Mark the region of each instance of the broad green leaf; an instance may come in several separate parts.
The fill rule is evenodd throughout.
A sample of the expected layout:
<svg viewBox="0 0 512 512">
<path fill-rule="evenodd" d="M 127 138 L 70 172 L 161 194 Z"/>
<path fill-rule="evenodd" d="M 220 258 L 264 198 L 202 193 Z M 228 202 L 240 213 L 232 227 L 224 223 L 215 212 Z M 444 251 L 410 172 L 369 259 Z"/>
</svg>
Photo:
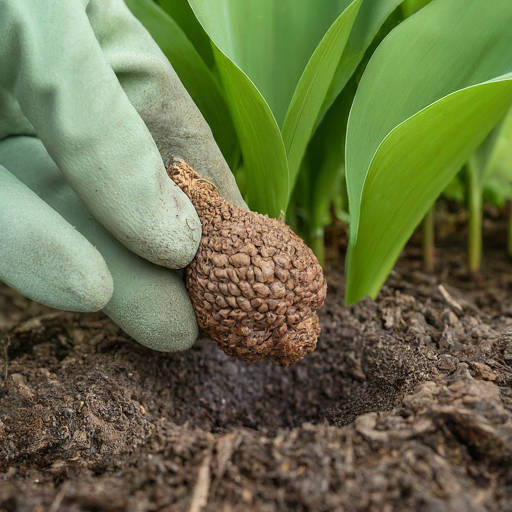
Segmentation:
<svg viewBox="0 0 512 512">
<path fill-rule="evenodd" d="M 146 28 L 169 60 L 181 81 L 200 110 L 212 130 L 215 139 L 225 158 L 230 164 L 235 160 L 237 151 L 237 137 L 230 114 L 219 85 L 208 68 L 182 30 L 173 19 L 169 16 L 151 0 L 124 0 L 132 12 Z"/>
<path fill-rule="evenodd" d="M 512 73 L 497 81 L 483 84 L 460 91 L 441 100 L 400 126 L 392 132 L 378 151 L 366 180 L 360 211 L 358 239 L 354 244 L 350 239 L 347 268 L 346 302 L 350 304 L 368 295 L 375 298 L 405 244 L 422 218 L 450 180 L 454 177 L 469 156 L 512 103 Z M 422 144 L 421 149 L 409 150 L 418 145 L 419 140 Z M 420 156 L 424 165 L 417 165 Z M 453 122 L 445 123 L 447 118 L 452 118 Z M 351 230 L 354 221 L 351 213 Z"/>
<path fill-rule="evenodd" d="M 290 191 L 293 187 L 298 170 L 314 128 L 316 121 L 344 49 L 362 1 L 363 0 L 354 0 L 337 19 L 322 39 L 308 63 L 296 88 L 285 119 L 282 134 L 288 158 L 289 168 L 289 183 Z"/>
<path fill-rule="evenodd" d="M 310 58 L 327 31 L 342 12 L 351 4 L 353 0 L 190 0 L 194 13 L 216 46 L 249 77 L 269 105 L 279 126 L 282 127 L 289 105 L 301 76 Z"/>
<path fill-rule="evenodd" d="M 214 45 L 214 53 L 222 83 L 227 96 L 230 100 L 229 104 L 242 149 L 247 185 L 247 198 L 250 208 L 273 217 L 279 217 L 281 210 L 285 209 L 288 197 L 288 170 L 285 149 L 279 129 L 270 109 L 250 79 L 227 57 Z M 257 174 L 253 169 L 258 169 Z"/>
<path fill-rule="evenodd" d="M 348 40 L 325 99 L 319 115 L 320 120 L 350 79 L 359 64 L 362 60 L 367 50 L 386 20 L 391 14 L 400 4 L 404 0 L 364 0 L 359 10 L 354 24 Z"/>
<path fill-rule="evenodd" d="M 347 120 L 356 90 L 356 83 L 352 79 L 343 92 L 336 100 L 324 117 L 308 147 L 304 165 L 300 170 L 307 175 L 307 184 L 303 193 L 308 195 L 309 200 L 302 203 L 308 212 L 309 231 L 314 231 L 325 226 L 329 208 L 334 196 L 338 191 L 334 185 L 344 174 L 344 151 Z"/>
<path fill-rule="evenodd" d="M 409 17 L 424 7 L 433 0 L 403 0 L 402 7 L 405 17 Z"/>
<path fill-rule="evenodd" d="M 209 37 L 208 36 L 196 18 L 187 0 L 158 0 L 157 2 L 164 11 L 178 24 L 204 61 L 210 69 L 214 63 L 214 59 Z"/>
<path fill-rule="evenodd" d="M 491 9 L 485 0 L 436 0 L 397 27 L 385 40 L 373 56 L 362 78 L 349 118 L 346 149 L 347 181 L 351 213 L 350 243 L 347 264 L 347 303 L 352 303 L 368 295 L 375 297 L 409 236 L 433 202 L 473 151 L 510 107 L 512 100 L 512 4 L 506 0 L 497 0 Z"/>
</svg>

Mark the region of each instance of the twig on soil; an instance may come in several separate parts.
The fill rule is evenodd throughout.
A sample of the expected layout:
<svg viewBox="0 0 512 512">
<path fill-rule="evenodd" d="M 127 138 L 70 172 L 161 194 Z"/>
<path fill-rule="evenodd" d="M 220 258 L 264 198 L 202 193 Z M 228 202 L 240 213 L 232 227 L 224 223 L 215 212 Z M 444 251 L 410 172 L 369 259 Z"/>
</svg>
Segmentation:
<svg viewBox="0 0 512 512">
<path fill-rule="evenodd" d="M 438 289 L 447 303 L 455 309 L 461 312 L 463 311 L 463 309 L 461 305 L 456 301 L 451 296 L 442 284 L 438 285 Z"/>
<path fill-rule="evenodd" d="M 206 455 L 198 472 L 198 478 L 192 496 L 189 512 L 200 512 L 206 506 L 210 487 L 210 467 L 212 455 L 210 450 L 208 454 Z"/>
<path fill-rule="evenodd" d="M 53 502 L 48 510 L 50 511 L 48 512 L 57 512 L 63 499 L 65 496 L 69 482 L 69 481 L 65 482 L 64 482 L 56 496 Z"/>
<path fill-rule="evenodd" d="M 346 439 L 347 448 L 345 456 L 345 464 L 347 468 L 347 469 L 352 470 L 354 465 L 354 453 L 352 440 L 352 436 L 348 436 Z"/>
<path fill-rule="evenodd" d="M 4 387 L 7 392 L 8 388 L 8 363 L 9 363 L 7 350 L 11 343 L 11 341 L 9 337 L 7 337 L 7 343 L 6 343 L 4 338 L 4 340 L 2 340 L 2 344 L 4 359 L 5 364 L 4 383 Z"/>
<path fill-rule="evenodd" d="M 225 472 L 227 465 L 233 454 L 238 448 L 242 441 L 242 433 L 238 430 L 225 435 L 217 440 L 215 444 L 216 450 L 216 463 L 215 478 L 210 488 L 210 489 L 214 496 Z"/>
<path fill-rule="evenodd" d="M 239 431 L 235 431 L 225 435 L 217 440 L 216 444 L 217 458 L 217 479 L 222 478 L 226 469 L 229 460 L 240 444 L 242 440 L 242 437 Z"/>
</svg>

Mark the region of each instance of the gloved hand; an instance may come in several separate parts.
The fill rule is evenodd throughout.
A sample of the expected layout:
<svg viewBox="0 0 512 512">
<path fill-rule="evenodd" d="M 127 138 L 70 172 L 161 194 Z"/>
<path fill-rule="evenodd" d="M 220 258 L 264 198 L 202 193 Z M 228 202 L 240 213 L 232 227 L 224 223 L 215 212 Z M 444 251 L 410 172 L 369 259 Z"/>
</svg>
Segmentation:
<svg viewBox="0 0 512 512">
<path fill-rule="evenodd" d="M 198 335 L 195 316 L 179 274 L 161 267 L 182 268 L 194 257 L 202 232 L 197 214 L 185 195 L 167 178 L 163 164 L 174 156 L 182 158 L 216 185 L 227 200 L 244 205 L 235 182 L 205 122 L 157 45 L 121 0 L 1 0 L 0 11 L 0 279 L 32 299 L 56 308 L 78 311 L 95 311 L 101 309 L 137 340 L 153 349 L 169 351 L 187 349 Z"/>
</svg>

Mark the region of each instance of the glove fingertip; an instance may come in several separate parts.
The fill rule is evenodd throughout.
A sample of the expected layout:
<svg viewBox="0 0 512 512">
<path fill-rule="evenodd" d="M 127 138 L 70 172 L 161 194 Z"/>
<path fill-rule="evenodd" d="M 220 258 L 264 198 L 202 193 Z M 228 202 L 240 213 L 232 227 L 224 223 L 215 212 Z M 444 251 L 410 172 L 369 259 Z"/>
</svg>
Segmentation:
<svg viewBox="0 0 512 512">
<path fill-rule="evenodd" d="M 199 334 L 197 322 L 193 307 L 182 280 L 177 272 L 160 267 L 134 257 L 133 262 L 138 268 L 137 274 L 130 275 L 118 273 L 114 265 L 113 273 L 116 286 L 112 300 L 106 306 L 103 311 L 128 334 L 141 344 L 153 350 L 164 352 L 174 352 L 187 350 L 193 345 Z"/>
<path fill-rule="evenodd" d="M 101 310 L 106 306 L 113 296 L 114 288 L 112 276 L 106 267 L 103 269 L 98 269 L 98 272 L 86 276 L 77 274 L 73 274 L 74 278 L 70 281 L 69 286 L 71 290 L 68 300 L 70 303 L 68 309 L 79 312 L 96 312 Z"/>
</svg>

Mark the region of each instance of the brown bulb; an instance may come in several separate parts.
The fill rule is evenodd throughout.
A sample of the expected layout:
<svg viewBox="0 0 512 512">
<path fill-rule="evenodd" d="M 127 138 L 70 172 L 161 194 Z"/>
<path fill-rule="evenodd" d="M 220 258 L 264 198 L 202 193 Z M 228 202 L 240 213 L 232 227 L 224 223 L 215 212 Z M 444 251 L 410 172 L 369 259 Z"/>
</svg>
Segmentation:
<svg viewBox="0 0 512 512">
<path fill-rule="evenodd" d="M 214 186 L 189 167 L 183 160 L 174 160 L 167 171 L 170 177 L 187 195 L 195 207 L 202 224 L 202 237 L 197 254 L 186 270 L 186 286 L 195 310 L 199 326 L 227 355 L 249 362 L 267 359 L 276 365 L 287 366 L 295 363 L 315 348 L 320 331 L 319 321 L 315 311 L 322 306 L 326 295 L 327 286 L 320 264 L 311 249 L 287 226 L 282 222 L 229 203 L 219 196 Z"/>
</svg>

